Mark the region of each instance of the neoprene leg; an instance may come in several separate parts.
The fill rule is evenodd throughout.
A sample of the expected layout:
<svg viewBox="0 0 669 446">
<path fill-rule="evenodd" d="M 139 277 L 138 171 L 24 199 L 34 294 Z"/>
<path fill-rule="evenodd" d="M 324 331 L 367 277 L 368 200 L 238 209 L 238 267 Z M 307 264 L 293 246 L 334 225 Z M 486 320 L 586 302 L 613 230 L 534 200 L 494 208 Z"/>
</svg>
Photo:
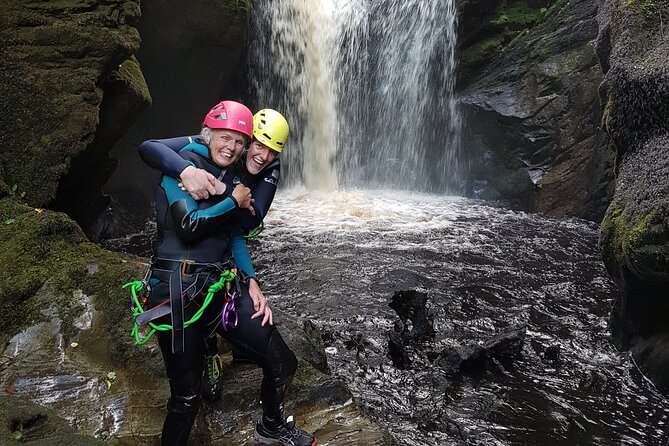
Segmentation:
<svg viewBox="0 0 669 446">
<path fill-rule="evenodd" d="M 193 425 L 199 408 L 199 401 L 201 370 L 197 369 L 189 372 L 179 379 L 175 380 L 170 380 L 171 396 L 168 402 L 167 407 L 168 412 L 163 427 L 161 439 L 161 446 L 186 446 Z"/>
<path fill-rule="evenodd" d="M 251 319 L 251 315 L 255 312 L 251 299 L 245 286 L 242 286 L 240 299 L 238 298 L 236 308 L 238 315 L 238 324 L 234 329 L 226 330 L 219 329 L 218 332 L 226 338 L 237 352 L 243 355 L 245 359 L 251 360 L 262 367 L 264 375 L 261 387 L 261 398 L 263 405 L 263 420 L 272 427 L 283 425 L 283 404 L 287 388 L 297 368 L 297 360 L 293 352 L 286 344 L 278 330 L 272 325 L 261 326 L 261 318 Z"/>
</svg>

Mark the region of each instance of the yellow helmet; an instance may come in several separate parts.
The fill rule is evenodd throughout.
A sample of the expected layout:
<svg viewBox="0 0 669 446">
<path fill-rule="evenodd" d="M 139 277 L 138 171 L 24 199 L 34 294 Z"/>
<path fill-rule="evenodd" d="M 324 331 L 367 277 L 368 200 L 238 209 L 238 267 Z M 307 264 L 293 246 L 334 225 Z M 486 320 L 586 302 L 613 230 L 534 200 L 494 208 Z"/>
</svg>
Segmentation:
<svg viewBox="0 0 669 446">
<path fill-rule="evenodd" d="M 289 126 L 287 120 L 278 112 L 272 109 L 262 109 L 253 116 L 253 135 L 256 140 L 269 147 L 275 151 L 281 153 L 287 141 L 289 134 Z"/>
</svg>

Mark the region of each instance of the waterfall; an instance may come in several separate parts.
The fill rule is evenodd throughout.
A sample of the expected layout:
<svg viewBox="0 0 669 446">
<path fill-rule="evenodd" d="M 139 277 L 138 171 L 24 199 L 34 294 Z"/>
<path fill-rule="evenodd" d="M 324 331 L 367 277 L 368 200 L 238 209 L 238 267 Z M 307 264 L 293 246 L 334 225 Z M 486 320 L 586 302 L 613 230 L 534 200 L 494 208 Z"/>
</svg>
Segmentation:
<svg viewBox="0 0 669 446">
<path fill-rule="evenodd" d="M 432 192 L 456 192 L 463 179 L 463 170 L 460 158 L 460 119 L 453 92 L 455 81 L 456 10 L 454 0 L 269 0 L 254 4 L 249 53 L 251 93 L 258 108 L 274 108 L 286 115 L 291 125 L 291 135 L 284 155 L 284 182 L 304 184 L 307 188 L 330 190 L 340 187 L 395 187 Z"/>
</svg>

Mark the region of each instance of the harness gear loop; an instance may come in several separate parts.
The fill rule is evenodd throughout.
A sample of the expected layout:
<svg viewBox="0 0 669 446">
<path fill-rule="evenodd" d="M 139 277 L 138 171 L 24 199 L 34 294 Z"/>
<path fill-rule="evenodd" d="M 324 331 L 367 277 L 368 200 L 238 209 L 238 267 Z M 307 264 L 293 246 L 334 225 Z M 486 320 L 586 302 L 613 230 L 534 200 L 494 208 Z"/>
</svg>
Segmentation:
<svg viewBox="0 0 669 446">
<path fill-rule="evenodd" d="M 139 331 L 139 325 L 136 318 L 141 314 L 145 312 L 144 308 L 140 301 L 138 294 L 142 292 L 145 285 L 144 281 L 139 280 L 126 283 L 121 287 L 124 289 L 129 288 L 132 296 L 133 308 L 133 326 L 131 333 L 138 345 L 142 345 L 146 344 L 156 331 L 168 331 L 173 329 L 172 325 L 168 324 L 156 324 L 149 321 L 147 323 L 151 329 L 146 336 L 142 338 Z M 183 323 L 185 329 L 186 328 L 199 320 L 211 302 L 215 294 L 225 288 L 227 292 L 228 285 L 236 278 L 236 269 L 223 271 L 218 281 L 209 286 L 204 300 L 201 306 L 191 318 Z"/>
<path fill-rule="evenodd" d="M 219 354 L 215 354 L 212 358 L 212 371 L 213 377 L 214 379 L 218 379 L 220 375 L 220 371 L 222 370 L 223 366 L 223 361 L 220 355 Z"/>
</svg>

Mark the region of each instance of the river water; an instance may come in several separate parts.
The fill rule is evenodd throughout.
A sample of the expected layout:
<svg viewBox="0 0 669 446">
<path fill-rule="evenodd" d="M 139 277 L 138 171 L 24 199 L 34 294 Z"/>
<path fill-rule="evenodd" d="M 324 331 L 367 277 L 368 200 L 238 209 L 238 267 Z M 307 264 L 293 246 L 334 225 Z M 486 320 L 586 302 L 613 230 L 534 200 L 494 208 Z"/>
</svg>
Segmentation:
<svg viewBox="0 0 669 446">
<path fill-rule="evenodd" d="M 559 220 L 508 210 L 461 198 L 368 190 L 327 194 L 295 189 L 280 191 L 266 221 L 266 230 L 251 245 L 257 271 L 274 306 L 314 321 L 324 335 L 331 372 L 345 380 L 366 412 L 405 445 L 665 445 L 669 440 L 666 427 L 669 404 L 638 371 L 628 353 L 618 353 L 608 339 L 607 318 L 617 290 L 609 278 L 597 253 L 597 225 L 582 220 Z M 427 307 L 434 321 L 435 339 L 409 345 L 410 369 L 396 369 L 388 355 L 388 335 L 399 317 L 388 305 L 395 291 L 416 290 L 428 293 Z M 483 374 L 448 376 L 437 359 L 444 348 L 481 344 L 509 326 L 527 326 L 526 338 L 520 356 L 509 362 L 489 361 Z"/>
</svg>

